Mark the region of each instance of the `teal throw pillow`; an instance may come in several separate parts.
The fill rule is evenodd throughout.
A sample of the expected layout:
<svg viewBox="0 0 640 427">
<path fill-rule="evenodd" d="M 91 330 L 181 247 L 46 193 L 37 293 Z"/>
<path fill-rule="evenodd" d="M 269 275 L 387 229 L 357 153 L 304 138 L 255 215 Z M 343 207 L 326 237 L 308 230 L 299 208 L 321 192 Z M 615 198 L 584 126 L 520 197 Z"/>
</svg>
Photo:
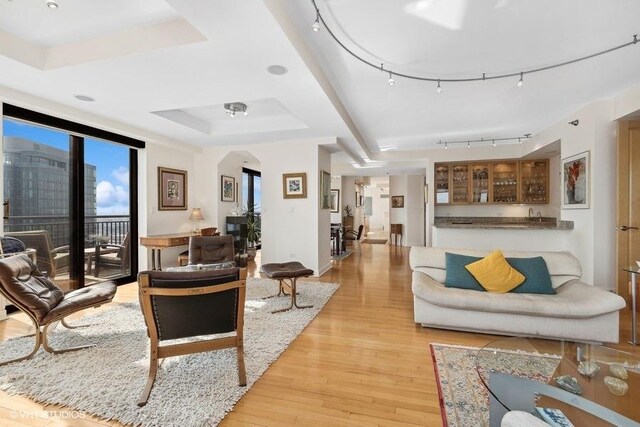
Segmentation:
<svg viewBox="0 0 640 427">
<path fill-rule="evenodd" d="M 548 294 L 556 294 L 556 291 L 553 289 L 549 272 L 546 263 L 542 257 L 526 258 L 505 258 L 509 264 L 526 277 L 525 281 L 510 292 L 517 293 Z"/>
<path fill-rule="evenodd" d="M 445 252 L 445 258 L 446 274 L 445 283 L 445 287 L 465 289 L 481 291 L 486 291 L 465 267 L 467 265 L 483 258 L 479 257 L 469 256 Z"/>
</svg>

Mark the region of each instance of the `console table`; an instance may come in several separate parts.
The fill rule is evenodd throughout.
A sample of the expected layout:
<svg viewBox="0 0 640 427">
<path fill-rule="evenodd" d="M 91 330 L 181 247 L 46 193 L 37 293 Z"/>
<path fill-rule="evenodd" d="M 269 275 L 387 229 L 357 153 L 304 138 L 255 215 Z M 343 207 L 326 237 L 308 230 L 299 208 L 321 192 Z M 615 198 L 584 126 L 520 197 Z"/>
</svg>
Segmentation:
<svg viewBox="0 0 640 427">
<path fill-rule="evenodd" d="M 187 245 L 189 244 L 189 238 L 194 234 L 190 232 L 186 232 L 182 233 L 178 233 L 159 235 L 153 235 L 144 237 L 140 237 L 140 244 L 150 249 L 151 249 L 152 263 L 152 270 L 162 270 L 161 259 L 161 250 L 165 248 Z M 156 256 L 157 258 L 157 269 L 156 266 Z"/>
</svg>

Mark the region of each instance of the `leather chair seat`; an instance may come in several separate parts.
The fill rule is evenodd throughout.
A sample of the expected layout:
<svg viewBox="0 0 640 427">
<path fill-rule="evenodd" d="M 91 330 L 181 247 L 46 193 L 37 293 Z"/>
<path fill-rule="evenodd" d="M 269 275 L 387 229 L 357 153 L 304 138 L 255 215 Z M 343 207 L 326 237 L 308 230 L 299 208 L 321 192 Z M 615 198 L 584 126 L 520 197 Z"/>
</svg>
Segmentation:
<svg viewBox="0 0 640 427">
<path fill-rule="evenodd" d="M 299 262 L 289 262 L 285 263 L 270 263 L 262 265 L 262 270 L 266 276 L 272 279 L 278 279 L 310 276 L 313 275 L 313 270 L 307 268 Z"/>
<path fill-rule="evenodd" d="M 43 323 L 48 323 L 65 317 L 77 311 L 83 307 L 94 306 L 102 302 L 106 303 L 111 301 L 116 291 L 116 285 L 112 282 L 104 282 L 93 285 L 72 291 L 66 294 L 63 300 L 48 313 L 42 320 Z"/>
</svg>

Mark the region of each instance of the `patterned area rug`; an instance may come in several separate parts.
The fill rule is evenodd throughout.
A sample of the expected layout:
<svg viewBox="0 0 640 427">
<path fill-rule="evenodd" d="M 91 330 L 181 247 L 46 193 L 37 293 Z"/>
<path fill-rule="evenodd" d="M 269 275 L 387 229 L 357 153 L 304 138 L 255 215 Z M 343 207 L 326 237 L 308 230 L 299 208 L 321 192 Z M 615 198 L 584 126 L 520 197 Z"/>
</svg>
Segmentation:
<svg viewBox="0 0 640 427">
<path fill-rule="evenodd" d="M 489 393 L 480 378 L 476 366 L 477 355 L 480 348 L 439 344 L 430 344 L 431 351 L 437 383 L 444 427 L 468 427 L 489 426 Z M 522 352 L 499 351 L 493 353 L 491 359 L 483 361 L 483 366 L 513 375 L 546 383 L 549 381 L 559 363 L 559 358 L 555 356 L 543 356 Z M 482 376 L 488 372 L 480 372 Z"/>
<path fill-rule="evenodd" d="M 277 292 L 277 281 L 248 278 L 247 283 L 244 338 L 247 387 L 238 386 L 236 349 L 227 349 L 164 359 L 147 405 L 139 409 L 136 403 L 148 376 L 149 340 L 138 303 L 113 304 L 113 308 L 86 317 L 70 324 L 92 324 L 86 328 L 71 330 L 59 327 L 51 335 L 52 346 L 59 348 L 95 343 L 95 347 L 53 356 L 40 350 L 32 359 L 0 367 L 0 388 L 11 394 L 22 395 L 43 403 L 60 404 L 107 419 L 115 419 L 123 423 L 138 426 L 184 427 L 217 425 L 264 372 L 316 316 L 339 286 L 335 284 L 302 281 L 298 283 L 298 303 L 313 304 L 314 308 L 272 314 L 271 311 L 288 306 L 288 297 L 261 299 Z M 0 358 L 4 360 L 29 353 L 33 345 L 33 337 L 11 339 L 0 345 Z"/>
</svg>

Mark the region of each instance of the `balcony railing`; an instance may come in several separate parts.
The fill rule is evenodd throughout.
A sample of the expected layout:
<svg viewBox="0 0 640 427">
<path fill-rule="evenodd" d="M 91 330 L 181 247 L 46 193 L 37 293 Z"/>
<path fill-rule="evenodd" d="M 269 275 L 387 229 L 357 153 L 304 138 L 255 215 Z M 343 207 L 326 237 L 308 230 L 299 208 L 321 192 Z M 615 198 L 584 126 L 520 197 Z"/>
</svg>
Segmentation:
<svg viewBox="0 0 640 427">
<path fill-rule="evenodd" d="M 8 232 L 42 230 L 47 230 L 51 236 L 54 247 L 69 245 L 72 228 L 68 216 L 13 216 L 4 220 L 4 231 Z M 85 240 L 85 247 L 91 247 L 98 243 L 121 244 L 130 229 L 130 224 L 129 215 L 97 215 L 95 216 L 85 216 L 84 230 Z"/>
</svg>

